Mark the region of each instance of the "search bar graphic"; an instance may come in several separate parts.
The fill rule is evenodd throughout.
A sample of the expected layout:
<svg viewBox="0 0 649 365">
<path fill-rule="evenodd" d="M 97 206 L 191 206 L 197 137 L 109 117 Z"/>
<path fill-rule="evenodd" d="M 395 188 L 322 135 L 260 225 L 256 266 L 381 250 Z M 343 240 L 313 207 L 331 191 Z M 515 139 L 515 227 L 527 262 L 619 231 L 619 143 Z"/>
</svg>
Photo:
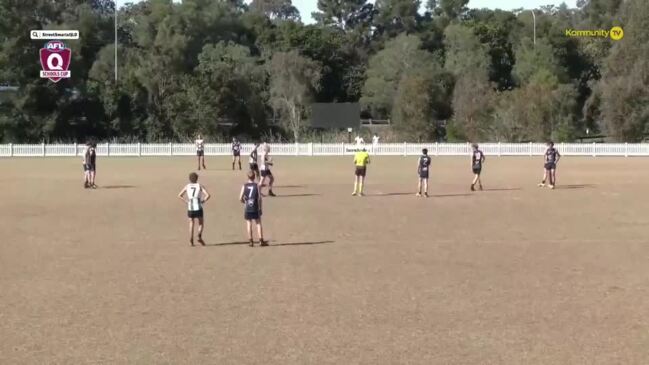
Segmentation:
<svg viewBox="0 0 649 365">
<path fill-rule="evenodd" d="M 67 39 L 79 39 L 79 30 L 31 30 L 30 35 L 32 40 L 50 40 L 54 39 L 58 40 Z"/>
</svg>

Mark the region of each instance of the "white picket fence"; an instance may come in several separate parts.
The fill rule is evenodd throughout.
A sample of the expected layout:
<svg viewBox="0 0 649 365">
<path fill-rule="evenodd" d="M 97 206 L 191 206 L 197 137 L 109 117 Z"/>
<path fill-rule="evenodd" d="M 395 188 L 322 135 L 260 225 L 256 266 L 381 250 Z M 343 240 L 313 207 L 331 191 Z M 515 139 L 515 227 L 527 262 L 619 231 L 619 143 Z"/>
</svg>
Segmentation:
<svg viewBox="0 0 649 365">
<path fill-rule="evenodd" d="M 141 143 L 127 144 L 114 144 L 104 143 L 97 146 L 98 156 L 186 156 L 195 155 L 195 146 L 191 144 L 176 144 L 172 143 L 146 144 Z M 460 156 L 470 154 L 471 148 L 469 143 L 382 143 L 375 146 L 370 144 L 364 145 L 372 155 L 400 155 L 404 156 L 419 155 L 423 148 L 427 148 L 432 156 Z M 637 156 L 649 156 L 649 144 L 608 143 L 604 144 L 586 143 L 561 143 L 556 145 L 562 155 L 583 156 L 618 156 L 622 157 Z M 80 156 L 83 152 L 83 144 L 0 144 L 0 157 L 45 157 Z M 353 144 L 333 143 L 296 143 L 294 144 L 271 144 L 271 154 L 281 156 L 341 156 L 353 154 L 359 146 Z M 479 146 L 485 154 L 493 156 L 534 156 L 543 154 L 546 147 L 541 143 L 484 143 Z M 231 155 L 231 144 L 205 144 L 205 152 L 206 156 Z M 253 148 L 254 144 L 242 144 L 242 154 L 248 154 Z"/>
</svg>

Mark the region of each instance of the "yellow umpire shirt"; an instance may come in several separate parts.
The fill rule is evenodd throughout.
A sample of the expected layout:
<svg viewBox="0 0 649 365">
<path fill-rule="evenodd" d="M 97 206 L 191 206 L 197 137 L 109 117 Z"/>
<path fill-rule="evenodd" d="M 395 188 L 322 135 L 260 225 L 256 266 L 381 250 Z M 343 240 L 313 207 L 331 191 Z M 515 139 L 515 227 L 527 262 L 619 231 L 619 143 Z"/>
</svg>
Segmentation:
<svg viewBox="0 0 649 365">
<path fill-rule="evenodd" d="M 369 153 L 366 151 L 359 151 L 355 153 L 354 162 L 357 167 L 364 167 L 370 162 L 369 159 Z"/>
</svg>

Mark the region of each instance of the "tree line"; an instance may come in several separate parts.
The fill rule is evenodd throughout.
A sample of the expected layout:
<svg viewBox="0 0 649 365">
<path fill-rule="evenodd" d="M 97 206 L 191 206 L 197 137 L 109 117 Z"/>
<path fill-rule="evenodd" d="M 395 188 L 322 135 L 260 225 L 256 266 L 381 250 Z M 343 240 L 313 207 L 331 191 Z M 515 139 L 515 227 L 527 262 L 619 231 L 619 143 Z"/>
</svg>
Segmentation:
<svg viewBox="0 0 649 365">
<path fill-rule="evenodd" d="M 300 20 L 311 15 L 299 13 L 289 0 L 253 0 L 249 5 L 240 0 L 185 0 L 178 4 L 168 0 L 148 0 L 117 9 L 118 79 L 114 78 L 114 1 L 102 0 L 32 0 L 0 0 L 0 86 L 18 86 L 17 91 L 0 98 L 0 142 L 19 142 L 84 140 L 90 137 L 102 140 L 175 141 L 189 138 L 199 131 L 215 139 L 237 135 L 246 138 L 276 138 L 288 141 L 311 139 L 313 133 L 306 128 L 311 102 L 360 102 L 364 118 L 391 119 L 390 135 L 399 140 L 495 141 L 514 142 L 553 140 L 572 141 L 591 131 L 617 141 L 640 142 L 649 130 L 649 8 L 644 0 L 579 0 L 576 8 L 549 5 L 535 10 L 536 32 L 530 10 L 505 11 L 467 8 L 468 0 L 389 0 L 318 0 L 315 24 L 305 24 Z M 72 51 L 71 78 L 55 83 L 40 78 L 39 50 L 46 42 L 30 40 L 29 29 L 77 29 L 81 39 L 65 41 Z M 566 30 L 607 30 L 615 26 L 624 28 L 624 39 L 567 36 Z"/>
</svg>

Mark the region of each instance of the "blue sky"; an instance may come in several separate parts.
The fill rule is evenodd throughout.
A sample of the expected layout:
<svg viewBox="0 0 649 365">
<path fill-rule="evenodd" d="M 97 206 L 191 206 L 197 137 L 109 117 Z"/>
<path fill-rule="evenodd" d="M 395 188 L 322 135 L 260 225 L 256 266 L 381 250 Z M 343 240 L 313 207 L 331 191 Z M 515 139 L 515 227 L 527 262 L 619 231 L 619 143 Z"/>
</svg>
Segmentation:
<svg viewBox="0 0 649 365">
<path fill-rule="evenodd" d="M 474 8 L 498 8 L 506 10 L 509 10 L 517 8 L 536 8 L 545 5 L 558 5 L 564 2 L 570 7 L 576 7 L 576 0 L 470 0 L 469 7 Z M 311 13 L 317 10 L 317 0 L 292 0 L 294 5 L 297 7 L 300 12 L 303 22 L 308 23 L 312 23 Z M 128 2 L 136 2 L 139 0 L 117 0 L 117 4 L 121 5 Z"/>
</svg>

